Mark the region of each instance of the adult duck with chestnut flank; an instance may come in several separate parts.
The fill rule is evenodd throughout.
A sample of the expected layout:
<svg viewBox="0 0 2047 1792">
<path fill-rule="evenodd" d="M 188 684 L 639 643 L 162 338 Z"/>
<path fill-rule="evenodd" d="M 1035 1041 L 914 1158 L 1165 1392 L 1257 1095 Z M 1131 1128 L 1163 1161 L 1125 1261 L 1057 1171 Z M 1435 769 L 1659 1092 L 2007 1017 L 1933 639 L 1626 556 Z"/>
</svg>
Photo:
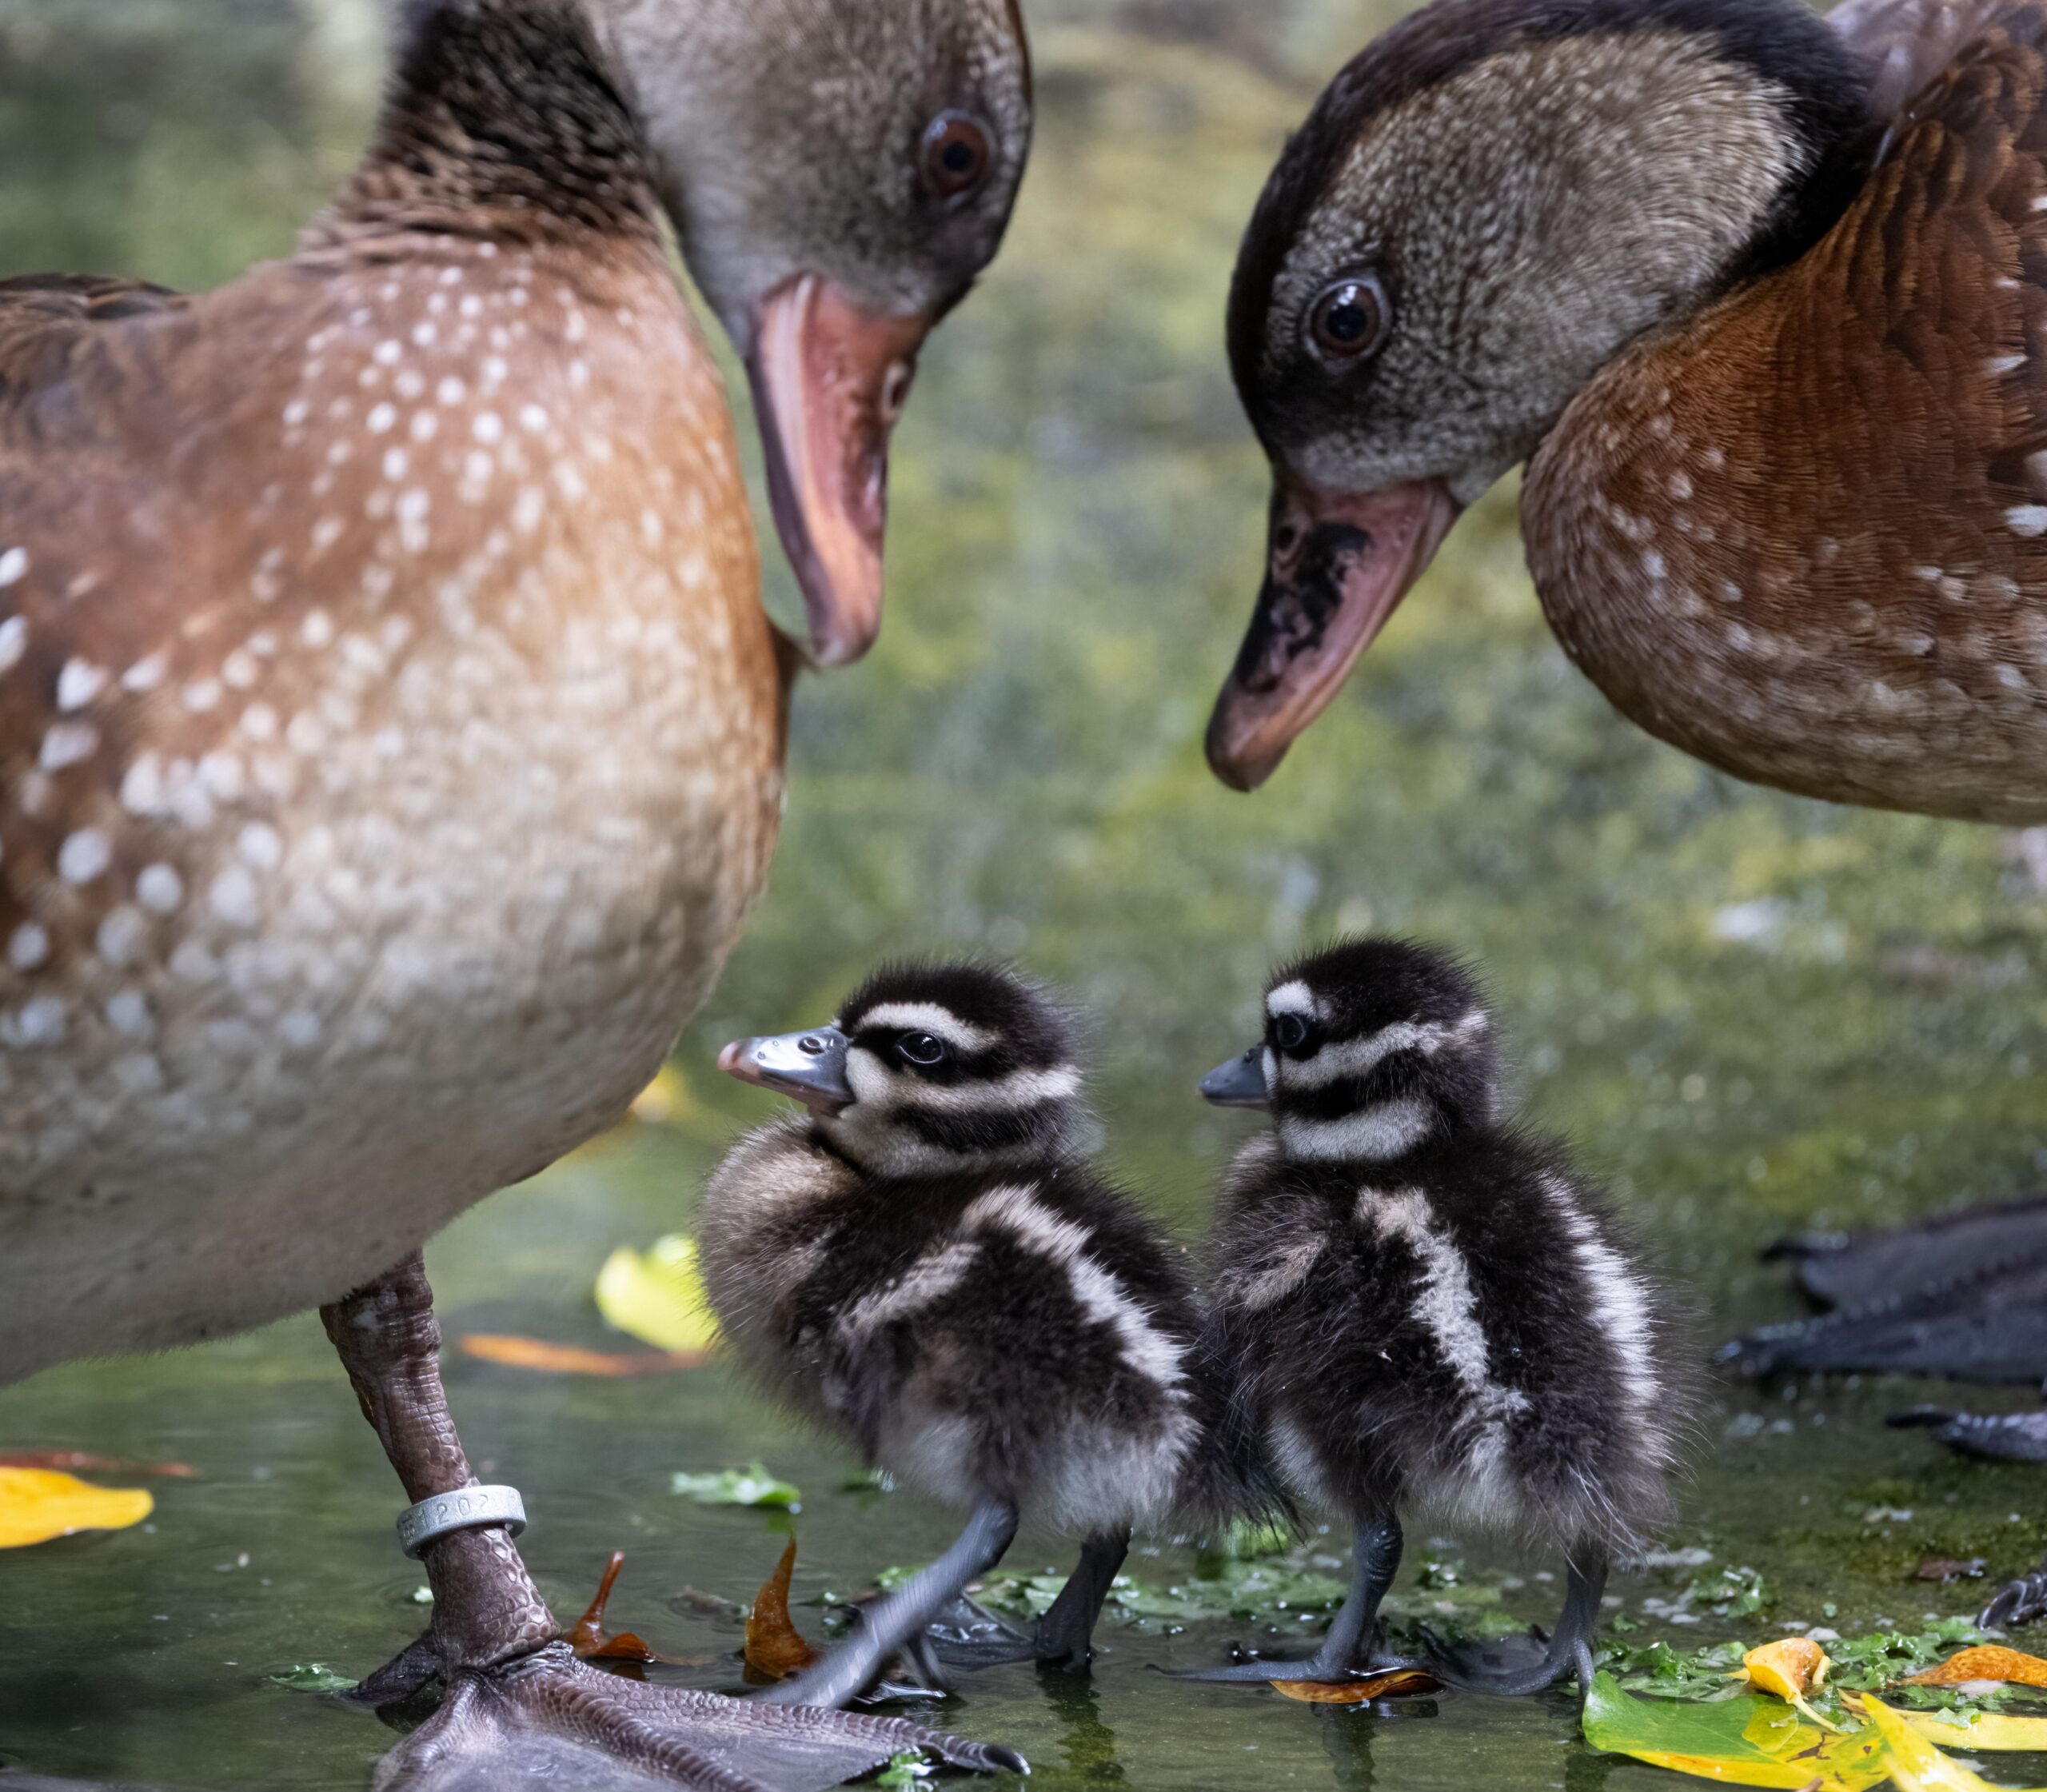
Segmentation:
<svg viewBox="0 0 2047 1792">
<path fill-rule="evenodd" d="M 1209 735 L 1212 764 L 1239 788 L 1261 782 L 1378 633 L 1465 506 L 1524 459 L 1523 532 L 1538 591 L 1564 649 L 1627 716 L 1657 736 L 1741 776 L 1831 800 L 2001 823 L 2047 817 L 2047 12 L 1999 0 L 1857 0 L 1825 21 L 1790 0 L 1439 0 L 1389 30 L 1337 78 L 1283 155 L 1250 224 L 1231 297 L 1228 343 L 1239 391 L 1275 469 L 1269 580 Z"/>
<path fill-rule="evenodd" d="M 1275 1125 L 1238 1155 L 1216 1206 L 1210 1349 L 1295 1493 L 1352 1521 L 1356 1543 L 1352 1589 L 1319 1651 L 1299 1663 L 1254 1659 L 1185 1677 L 1235 1681 L 1339 1680 L 1360 1667 L 1398 1666 L 1373 1651 L 1379 1606 L 1401 1560 L 1401 1508 L 1416 1506 L 1451 1524 L 1518 1534 L 1555 1550 L 1569 1564 L 1565 1612 L 1538 1661 L 1424 1664 L 1474 1690 L 1530 1694 L 1574 1673 L 1589 1690 L 1591 1650 L 1609 1558 L 1663 1522 L 1686 1406 L 1686 1379 L 1669 1332 L 1672 1303 L 1564 1148 L 1505 1120 L 1493 1019 L 1473 977 L 1443 953 L 1402 942 L 1366 939 L 1319 952 L 1275 975 L 1266 995 L 1263 1040 L 1207 1079 L 1202 1092 L 1217 1104 L 1271 1109 Z"/>
<path fill-rule="evenodd" d="M 850 997 L 833 1024 L 802 1034 L 736 1042 L 720 1060 L 730 1072 L 804 1102 L 811 1117 L 766 1127 L 736 1146 L 706 1188 L 697 1219 L 707 1291 L 739 1360 L 790 1404 L 844 1432 L 875 1466 L 971 1516 L 955 1547 L 884 1602 L 857 1636 L 788 1687 L 787 1697 L 830 1705 L 859 1691 L 900 1647 L 936 1678 L 941 1658 L 971 1666 L 1013 1658 L 1085 1666 L 1093 1626 L 1137 1526 L 1223 1521 L 1256 1510 L 1255 1463 L 1241 1468 L 1223 1444 L 1223 1395 L 1197 1358 L 1195 1299 L 1179 1259 L 1135 1203 L 1081 1157 L 1073 1135 L 1083 1110 L 1069 1024 L 1046 995 L 1005 969 L 958 964 L 884 968 Z M 1030 1634 L 1005 1634 L 983 1614 L 956 1610 L 965 1585 L 996 1565 L 1025 1518 L 1083 1539 L 1079 1566 Z"/>
<path fill-rule="evenodd" d="M 664 220 L 754 374 L 783 530 L 808 596 L 817 658 L 850 658 L 876 624 L 884 445 L 921 339 L 996 250 L 1031 134 L 1027 57 L 1013 0 L 413 0 L 386 109 L 360 172 L 292 257 L 191 298 L 115 281 L 14 281 L 0 301 L 0 1383 L 69 1357 L 186 1343 L 321 1303 L 369 1415 L 416 1502 L 470 1481 L 440 1392 L 421 1242 L 489 1191 L 532 1174 L 620 1115 L 714 979 L 764 872 L 779 815 L 788 655 L 767 620 L 732 425 L 708 353 L 665 261 Z M 396 1694 L 437 1674 L 457 1683 L 438 1726 L 412 1739 L 415 1762 L 460 1737 L 553 1722 L 645 1767 L 728 1786 L 700 1760 L 771 1732 L 809 1753 L 784 1777 L 830 1780 L 899 1746 L 900 1728 L 745 1713 L 577 1670 L 502 1527 L 418 1540 L 437 1595 L 432 1632 L 370 1688 Z"/>
</svg>

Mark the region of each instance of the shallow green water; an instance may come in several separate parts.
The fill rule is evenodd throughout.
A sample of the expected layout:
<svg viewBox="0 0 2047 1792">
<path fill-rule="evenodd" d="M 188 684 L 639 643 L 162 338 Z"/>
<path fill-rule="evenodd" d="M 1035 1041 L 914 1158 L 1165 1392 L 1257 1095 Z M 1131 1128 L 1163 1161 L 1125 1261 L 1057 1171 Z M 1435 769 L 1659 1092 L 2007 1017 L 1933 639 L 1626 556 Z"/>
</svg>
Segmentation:
<svg viewBox="0 0 2047 1792">
<path fill-rule="evenodd" d="M 1818 807 L 1734 785 L 1618 721 L 1551 645 L 1522 571 L 1509 502 L 1474 515 L 1343 700 L 1255 801 L 1224 793 L 1201 765 L 1199 728 L 1248 609 L 1263 520 L 1262 476 L 1221 369 L 1218 323 L 1235 234 L 1286 126 L 1380 15 L 1368 5 L 1038 0 L 1042 146 L 1004 258 L 930 353 L 898 457 L 890 624 L 872 661 L 800 693 L 788 824 L 772 890 L 719 994 L 680 1048 L 692 1100 L 673 1127 L 636 1127 L 473 1215 L 429 1252 L 447 1327 L 603 1342 L 587 1291 L 608 1250 L 688 1224 L 695 1185 L 732 1129 L 768 1108 L 709 1072 L 724 1037 L 822 1018 L 875 956 L 927 947 L 995 949 L 1064 982 L 1092 1012 L 1107 1149 L 1191 1233 L 1236 1123 L 1200 1108 L 1191 1080 L 1238 1043 L 1267 960 L 1341 927 L 1424 931 L 1482 955 L 1521 1045 L 1522 1086 L 1543 1123 L 1572 1131 L 1711 1311 L 1715 1338 L 1791 1307 L 1756 1248 L 1794 1223 L 1860 1224 L 2017 1191 L 2047 1171 L 2047 916 L 1993 832 Z M 162 1483 L 149 1528 L 0 1556 L 0 1761 L 186 1787 L 360 1787 L 389 1735 L 368 1717 L 266 1682 L 299 1662 L 365 1672 L 421 1622 L 389 1527 L 400 1499 L 314 1324 L 304 1319 L 196 1353 L 62 1370 L 0 1396 L 0 1448 L 62 1446 L 193 1464 L 200 1479 Z M 354 154 L 374 83 L 360 0 L 0 0 L 0 273 L 66 265 L 200 284 L 277 250 Z M 844 1591 L 947 1540 L 946 1518 L 909 1498 L 840 1492 L 854 1464 L 757 1407 L 719 1369 L 626 1383 L 542 1379 L 451 1359 L 449 1378 L 473 1460 L 526 1491 L 529 1559 L 560 1609 L 578 1606 L 612 1547 L 631 1552 L 614 1617 L 676 1655 L 731 1649 L 732 1629 L 667 1603 L 684 1586 L 749 1598 L 781 1545 L 771 1520 L 676 1500 L 669 1474 L 762 1460 L 804 1487 L 799 1594 Z M 2047 1478 L 1957 1463 L 1879 1421 L 1926 1391 L 1898 1384 L 1722 1393 L 1676 1544 L 1762 1570 L 1778 1599 L 1742 1631 L 1970 1610 L 1984 1590 L 1909 1579 L 1925 1556 L 1986 1556 L 1995 1574 L 2029 1564 L 2047 1540 Z M 980 1678 L 944 1721 L 1024 1746 L 1052 1786 L 1647 1788 L 1656 1775 L 1586 1754 L 1564 1705 L 1447 1698 L 1393 1718 L 1303 1709 L 1264 1692 L 1187 1693 L 1143 1665 L 1215 1658 L 1243 1624 L 1170 1635 L 1112 1628 L 1091 1684 L 1006 1670 Z M 1644 1616 L 1694 1571 L 1673 1567 L 1621 1578 L 1628 1617 L 1685 1643 L 1728 1632 Z M 1508 1606 L 1539 1618 L 1551 1592 L 1530 1584 Z M 1058 1562 L 1050 1539 L 1025 1539 L 1020 1562 Z"/>
</svg>

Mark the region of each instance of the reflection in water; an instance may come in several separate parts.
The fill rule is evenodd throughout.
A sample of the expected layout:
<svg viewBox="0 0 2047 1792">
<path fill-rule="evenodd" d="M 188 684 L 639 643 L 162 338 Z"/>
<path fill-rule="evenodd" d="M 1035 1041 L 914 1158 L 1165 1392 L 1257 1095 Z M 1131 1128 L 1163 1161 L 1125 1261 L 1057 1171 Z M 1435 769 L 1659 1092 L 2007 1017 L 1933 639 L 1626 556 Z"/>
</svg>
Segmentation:
<svg viewBox="0 0 2047 1792">
<path fill-rule="evenodd" d="M 1123 1783 L 1127 1778 L 1116 1751 L 1116 1734 L 1101 1718 L 1099 1694 L 1092 1678 L 1047 1665 L 1038 1675 L 1046 1702 L 1063 1726 L 1059 1746 L 1063 1777 L 1093 1784 Z"/>
</svg>

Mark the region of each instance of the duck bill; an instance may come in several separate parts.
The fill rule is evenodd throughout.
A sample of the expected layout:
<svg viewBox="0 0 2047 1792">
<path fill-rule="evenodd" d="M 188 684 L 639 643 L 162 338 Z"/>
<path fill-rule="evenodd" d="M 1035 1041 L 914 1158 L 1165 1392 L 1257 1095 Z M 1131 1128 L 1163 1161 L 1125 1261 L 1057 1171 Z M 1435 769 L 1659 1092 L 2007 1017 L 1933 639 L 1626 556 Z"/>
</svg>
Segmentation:
<svg viewBox="0 0 2047 1792">
<path fill-rule="evenodd" d="M 1217 702 L 1206 740 L 1209 764 L 1223 783 L 1239 791 L 1253 791 L 1272 774 L 1294 740 L 1329 704 L 1356 662 L 1430 562 L 1462 509 L 1442 481 L 1418 481 L 1364 495 L 1323 489 L 1283 470 L 1279 476 L 1271 511 L 1267 576 L 1235 667 Z"/>
<path fill-rule="evenodd" d="M 727 1045 L 719 1055 L 719 1068 L 739 1080 L 794 1099 L 821 1115 L 834 1115 L 856 1101 L 847 1071 L 848 1038 L 836 1026 L 828 1026 L 798 1033 L 741 1040 Z"/>
<path fill-rule="evenodd" d="M 1265 1110 L 1271 1108 L 1271 1096 L 1265 1071 L 1263 1048 L 1255 1046 L 1210 1072 L 1201 1082 L 1199 1092 L 1210 1104 L 1224 1108 Z"/>
<path fill-rule="evenodd" d="M 764 441 L 772 509 L 780 536 L 805 599 L 813 661 L 825 667 L 851 663 L 868 651 L 880 627 L 889 438 L 913 379 L 916 355 L 933 322 L 926 317 L 877 314 L 864 310 L 821 277 L 806 274 L 784 284 L 762 301 L 756 312 L 747 365 Z"/>
</svg>

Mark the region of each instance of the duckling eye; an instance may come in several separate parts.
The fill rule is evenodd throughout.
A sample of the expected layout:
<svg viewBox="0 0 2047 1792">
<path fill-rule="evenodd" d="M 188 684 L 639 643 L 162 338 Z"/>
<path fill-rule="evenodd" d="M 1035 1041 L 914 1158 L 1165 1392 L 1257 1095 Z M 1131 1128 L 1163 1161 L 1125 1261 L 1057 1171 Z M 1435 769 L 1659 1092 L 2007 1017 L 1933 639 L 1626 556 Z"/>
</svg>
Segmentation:
<svg viewBox="0 0 2047 1792">
<path fill-rule="evenodd" d="M 1356 362 L 1378 349 L 1383 338 L 1389 313 L 1383 292 L 1376 277 L 1368 274 L 1348 277 L 1333 284 L 1316 299 L 1308 313 L 1308 332 L 1312 348 L 1325 363 L 1340 367 Z"/>
<path fill-rule="evenodd" d="M 1306 1023 L 1298 1014 L 1287 1013 L 1279 1016 L 1274 1021 L 1273 1032 L 1275 1042 L 1280 1049 L 1289 1051 L 1297 1050 L 1307 1043 L 1308 1031 Z"/>
<path fill-rule="evenodd" d="M 936 198 L 950 205 L 963 200 L 984 184 L 993 157 L 988 130 L 976 118 L 960 111 L 947 111 L 933 119 L 924 132 L 922 155 L 923 176 L 928 191 Z"/>
<path fill-rule="evenodd" d="M 938 1064 L 946 1056 L 947 1048 L 944 1042 L 928 1034 L 917 1033 L 904 1036 L 897 1043 L 898 1054 L 908 1063 L 928 1068 Z"/>
</svg>

